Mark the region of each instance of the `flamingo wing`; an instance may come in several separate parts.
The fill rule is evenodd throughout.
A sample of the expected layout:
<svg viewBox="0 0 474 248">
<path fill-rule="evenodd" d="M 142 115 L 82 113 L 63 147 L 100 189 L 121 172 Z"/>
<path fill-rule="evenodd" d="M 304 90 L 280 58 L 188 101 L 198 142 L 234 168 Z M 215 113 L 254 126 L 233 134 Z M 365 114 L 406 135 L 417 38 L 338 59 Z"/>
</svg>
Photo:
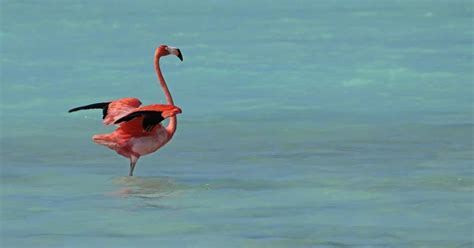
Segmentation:
<svg viewBox="0 0 474 248">
<path fill-rule="evenodd" d="M 79 110 L 94 109 L 102 109 L 103 113 L 103 122 L 106 126 L 112 124 L 119 119 L 133 111 L 137 109 L 141 104 L 140 100 L 136 98 L 123 98 L 115 100 L 108 102 L 104 102 L 91 104 L 74 108 L 67 112 L 74 112 Z"/>
<path fill-rule="evenodd" d="M 119 124 L 123 122 L 127 122 L 131 120 L 139 117 L 143 117 L 142 126 L 145 131 L 150 131 L 158 124 L 165 119 L 162 115 L 162 112 L 150 111 L 135 111 L 121 118 L 114 123 L 115 124 Z M 125 125 L 127 124 L 123 124 L 121 125 Z"/>
<path fill-rule="evenodd" d="M 110 102 L 102 102 L 100 103 L 96 103 L 83 106 L 78 107 L 71 109 L 68 111 L 69 113 L 81 110 L 94 109 L 102 109 L 103 113 L 103 120 L 106 116 L 108 111 L 108 104 L 109 106 Z"/>
<path fill-rule="evenodd" d="M 172 105 L 158 104 L 149 105 L 139 108 L 137 108 L 133 111 L 115 121 L 114 124 L 120 124 L 120 128 L 125 129 L 138 129 L 137 125 L 140 121 L 135 118 L 142 119 L 141 122 L 141 128 L 146 131 L 151 131 L 155 126 L 159 124 L 165 119 L 171 116 L 176 114 L 181 113 L 181 109 L 177 107 Z"/>
<path fill-rule="evenodd" d="M 123 98 L 121 99 L 115 100 L 110 103 L 108 107 L 108 112 L 106 118 L 104 118 L 104 124 L 109 125 L 113 124 L 115 122 L 122 117 L 127 115 L 137 109 L 141 104 L 140 100 L 136 98 Z"/>
</svg>

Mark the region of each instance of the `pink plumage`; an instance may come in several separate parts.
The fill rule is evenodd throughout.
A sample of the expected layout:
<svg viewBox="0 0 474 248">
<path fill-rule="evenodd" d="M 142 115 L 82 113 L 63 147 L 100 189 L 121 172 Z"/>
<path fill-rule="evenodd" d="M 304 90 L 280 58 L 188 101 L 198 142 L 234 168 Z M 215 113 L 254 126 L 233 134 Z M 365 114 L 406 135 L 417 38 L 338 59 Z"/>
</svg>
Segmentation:
<svg viewBox="0 0 474 248">
<path fill-rule="evenodd" d="M 87 109 L 103 109 L 103 123 L 106 125 L 118 124 L 116 130 L 108 134 L 98 134 L 93 136 L 93 141 L 98 144 L 103 145 L 115 151 L 119 154 L 130 159 L 130 169 L 129 176 L 133 176 L 134 169 L 137 162 L 140 157 L 154 152 L 170 141 L 176 131 L 177 125 L 177 114 L 181 113 L 181 109 L 173 105 L 173 100 L 163 77 L 159 64 L 159 59 L 164 56 L 172 54 L 177 56 L 182 61 L 182 56 L 179 49 L 165 45 L 162 45 L 155 50 L 155 58 L 154 63 L 157 76 L 166 98 L 168 104 L 154 104 L 141 107 L 141 101 L 136 98 L 123 98 L 111 101 L 92 104 L 72 109 L 69 112 Z M 164 127 L 160 122 L 169 117 L 168 126 Z"/>
</svg>

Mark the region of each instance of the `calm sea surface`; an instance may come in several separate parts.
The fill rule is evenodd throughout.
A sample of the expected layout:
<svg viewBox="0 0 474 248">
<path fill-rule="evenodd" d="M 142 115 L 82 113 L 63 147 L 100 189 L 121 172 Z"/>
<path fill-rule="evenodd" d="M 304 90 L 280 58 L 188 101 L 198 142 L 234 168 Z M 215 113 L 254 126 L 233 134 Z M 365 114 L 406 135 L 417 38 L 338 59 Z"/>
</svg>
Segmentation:
<svg viewBox="0 0 474 248">
<path fill-rule="evenodd" d="M 1 5 L 1 130 L 1 200 L 0 245 L 6 247 L 472 247 L 473 243 L 473 23 L 473 1 L 190 1 L 3 1 Z M 102 126 L 100 110 L 67 114 L 68 108 L 123 97 L 138 97 L 146 104 L 165 102 L 153 69 L 153 52 L 160 43 L 179 47 L 184 55 L 184 63 L 173 57 L 162 58 L 162 68 L 177 105 L 184 109 L 173 141 L 158 152 L 140 159 L 133 178 L 128 178 L 128 160 L 91 141 L 92 134 L 111 132 L 114 128 Z"/>
</svg>

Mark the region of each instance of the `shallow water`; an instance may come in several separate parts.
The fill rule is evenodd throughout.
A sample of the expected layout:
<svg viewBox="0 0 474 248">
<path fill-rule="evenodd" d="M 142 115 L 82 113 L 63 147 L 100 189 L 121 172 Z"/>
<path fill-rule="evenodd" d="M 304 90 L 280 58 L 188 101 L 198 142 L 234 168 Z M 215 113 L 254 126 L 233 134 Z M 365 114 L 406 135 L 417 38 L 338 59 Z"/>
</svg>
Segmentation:
<svg viewBox="0 0 474 248">
<path fill-rule="evenodd" d="M 127 1 L 59 2 L 3 1 L 1 5 L 1 232 L 1 247 L 367 247 L 471 247 L 473 242 L 473 168 L 472 68 L 473 4 L 469 1 L 350 1 L 325 3 L 317 1 L 245 1 L 231 2 L 215 1 L 131 2 Z M 99 111 L 65 113 L 71 107 L 122 97 L 139 97 L 146 104 L 165 101 L 153 71 L 153 50 L 160 43 L 179 47 L 184 54 L 184 63 L 172 57 L 162 59 L 162 68 L 176 102 L 183 110 L 177 132 L 172 142 L 158 152 L 140 159 L 133 178 L 126 177 L 129 162 L 108 149 L 96 145 L 89 139 L 93 134 L 109 132 L 110 128 L 101 125 Z"/>
</svg>

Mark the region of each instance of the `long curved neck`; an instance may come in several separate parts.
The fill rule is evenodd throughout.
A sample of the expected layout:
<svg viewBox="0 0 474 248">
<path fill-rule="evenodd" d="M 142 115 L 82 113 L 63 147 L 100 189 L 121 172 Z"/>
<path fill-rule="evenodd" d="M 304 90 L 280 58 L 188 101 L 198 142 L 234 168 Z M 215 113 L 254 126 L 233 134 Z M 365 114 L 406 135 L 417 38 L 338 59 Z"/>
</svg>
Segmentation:
<svg viewBox="0 0 474 248">
<path fill-rule="evenodd" d="M 172 105 L 174 105 L 174 103 L 170 92 L 168 88 L 160 68 L 159 61 L 159 60 L 161 56 L 157 53 L 155 55 L 155 59 L 154 64 L 158 79 L 163 90 L 166 98 L 167 104 Z M 166 129 L 169 134 L 169 139 L 172 139 L 171 138 L 175 132 L 177 127 L 177 120 L 176 115 L 171 117 L 170 118 L 169 123 Z"/>
</svg>

